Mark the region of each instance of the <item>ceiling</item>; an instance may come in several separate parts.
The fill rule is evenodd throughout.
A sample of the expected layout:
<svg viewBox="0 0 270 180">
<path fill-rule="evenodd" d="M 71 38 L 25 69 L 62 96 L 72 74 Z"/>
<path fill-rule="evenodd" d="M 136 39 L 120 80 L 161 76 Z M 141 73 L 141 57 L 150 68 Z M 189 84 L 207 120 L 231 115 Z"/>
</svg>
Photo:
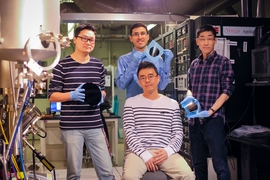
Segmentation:
<svg viewBox="0 0 270 180">
<path fill-rule="evenodd" d="M 155 27 L 160 29 L 159 33 L 165 33 L 172 24 L 179 24 L 192 15 L 228 15 L 252 17 L 252 11 L 256 10 L 257 1 L 268 1 L 266 0 L 61 0 L 60 9 L 62 23 L 71 22 L 79 23 L 82 22 L 86 22 L 97 23 L 98 28 L 102 27 L 104 29 L 116 30 L 119 29 L 126 31 L 127 29 L 122 27 L 141 21 L 147 24 L 154 23 L 159 24 L 159 26 Z"/>
<path fill-rule="evenodd" d="M 216 14 L 221 11 L 225 11 L 228 14 L 234 14 L 239 13 L 237 9 L 232 8 L 232 5 L 238 3 L 242 0 L 72 0 L 61 0 L 61 13 L 82 13 L 80 12 L 87 13 L 142 13 L 165 14 L 185 15 L 183 16 L 199 14 L 202 15 L 207 15 Z"/>
</svg>

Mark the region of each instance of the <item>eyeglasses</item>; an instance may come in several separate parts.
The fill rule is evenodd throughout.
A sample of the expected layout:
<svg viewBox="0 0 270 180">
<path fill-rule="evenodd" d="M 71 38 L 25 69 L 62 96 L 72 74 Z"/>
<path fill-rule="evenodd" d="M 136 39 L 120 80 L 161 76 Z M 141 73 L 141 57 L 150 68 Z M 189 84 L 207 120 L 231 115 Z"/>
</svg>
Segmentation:
<svg viewBox="0 0 270 180">
<path fill-rule="evenodd" d="M 95 39 L 93 38 L 86 38 L 79 36 L 76 37 L 81 38 L 81 41 L 84 42 L 88 42 L 88 41 L 93 44 L 94 42 L 95 44 Z"/>
<path fill-rule="evenodd" d="M 148 79 L 150 81 L 154 79 L 152 78 L 159 76 L 157 75 L 149 74 L 148 76 L 144 76 L 144 75 L 139 77 L 139 80 L 142 81 L 146 81 Z"/>
<path fill-rule="evenodd" d="M 202 42 L 209 41 L 207 42 L 212 41 L 216 40 L 214 39 L 216 38 L 206 38 L 208 39 L 203 38 L 199 38 L 197 39 Z"/>
<path fill-rule="evenodd" d="M 142 36 L 140 37 L 145 37 L 147 34 L 147 32 L 142 32 L 140 33 L 136 32 L 131 35 L 135 37 L 139 37 L 140 34 Z"/>
</svg>

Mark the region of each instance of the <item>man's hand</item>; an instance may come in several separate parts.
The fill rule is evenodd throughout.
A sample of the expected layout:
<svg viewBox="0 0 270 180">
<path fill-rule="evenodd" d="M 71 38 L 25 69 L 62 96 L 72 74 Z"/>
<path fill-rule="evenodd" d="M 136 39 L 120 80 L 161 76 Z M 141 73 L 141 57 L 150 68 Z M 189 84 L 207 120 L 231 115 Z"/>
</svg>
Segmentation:
<svg viewBox="0 0 270 180">
<path fill-rule="evenodd" d="M 133 55 L 133 61 L 132 62 L 136 63 L 134 64 L 139 64 L 142 60 L 143 59 L 147 56 L 142 52 L 137 51 L 137 53 L 136 51 Z"/>
<path fill-rule="evenodd" d="M 106 93 L 103 89 L 101 92 L 105 100 L 106 96 Z"/>
<path fill-rule="evenodd" d="M 97 106 L 101 106 L 99 105 L 104 102 L 104 94 L 101 90 L 101 99 L 99 103 L 98 102 Z"/>
<path fill-rule="evenodd" d="M 170 71 L 171 63 L 172 58 L 173 60 L 173 54 L 171 50 L 165 49 L 164 52 L 164 60 L 162 66 L 160 66 L 160 72 L 165 71 L 163 72 L 168 73 L 167 71 Z"/>
<path fill-rule="evenodd" d="M 184 105 L 187 103 L 192 102 L 196 99 L 191 95 L 189 95 L 185 97 L 180 103 L 183 108 L 183 104 Z"/>
<path fill-rule="evenodd" d="M 211 116 L 210 115 L 209 111 L 205 110 L 203 111 L 202 111 L 193 115 L 190 115 L 189 118 L 203 118 Z"/>
<path fill-rule="evenodd" d="M 149 159 L 145 164 L 147 168 L 148 171 L 156 172 L 158 170 L 158 166 L 154 163 L 154 159 L 155 161 L 154 157 L 153 157 Z"/>
<path fill-rule="evenodd" d="M 85 84 L 81 84 L 75 91 L 71 91 L 70 94 L 70 100 L 77 101 L 79 101 L 84 102 L 85 96 L 85 94 L 81 92 L 84 92 L 85 90 L 86 89 L 82 89 L 82 86 Z"/>
<path fill-rule="evenodd" d="M 154 161 L 155 159 L 154 164 L 158 165 L 161 165 L 164 161 L 168 159 L 168 155 L 166 151 L 164 149 L 160 149 L 156 151 L 155 150 Z"/>
<path fill-rule="evenodd" d="M 171 61 L 172 60 L 174 55 L 173 54 L 171 50 L 167 49 L 165 49 L 164 52 L 164 61 L 166 65 L 170 65 Z"/>
</svg>

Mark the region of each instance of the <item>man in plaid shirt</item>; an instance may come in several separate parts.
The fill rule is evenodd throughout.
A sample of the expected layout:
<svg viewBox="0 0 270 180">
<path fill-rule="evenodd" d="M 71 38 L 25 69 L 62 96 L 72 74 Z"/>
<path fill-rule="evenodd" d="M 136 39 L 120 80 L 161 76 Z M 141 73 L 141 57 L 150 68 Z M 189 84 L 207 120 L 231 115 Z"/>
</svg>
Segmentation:
<svg viewBox="0 0 270 180">
<path fill-rule="evenodd" d="M 232 94 L 235 88 L 234 85 L 234 73 L 229 59 L 219 54 L 214 50 L 214 46 L 217 40 L 216 37 L 216 30 L 210 25 L 205 24 L 198 28 L 196 42 L 201 51 L 200 56 L 191 62 L 188 74 L 188 89 L 192 92 L 192 96 L 200 102 L 201 109 L 209 112 L 209 117 L 203 118 L 198 117 L 189 119 L 190 127 L 189 127 L 191 146 L 192 159 L 196 177 L 197 180 L 208 180 L 207 161 L 208 149 L 212 159 L 214 168 L 219 180 L 230 180 L 231 178 L 227 160 L 227 152 L 224 141 L 225 139 L 224 125 L 225 121 L 225 111 L 224 104 Z"/>
</svg>

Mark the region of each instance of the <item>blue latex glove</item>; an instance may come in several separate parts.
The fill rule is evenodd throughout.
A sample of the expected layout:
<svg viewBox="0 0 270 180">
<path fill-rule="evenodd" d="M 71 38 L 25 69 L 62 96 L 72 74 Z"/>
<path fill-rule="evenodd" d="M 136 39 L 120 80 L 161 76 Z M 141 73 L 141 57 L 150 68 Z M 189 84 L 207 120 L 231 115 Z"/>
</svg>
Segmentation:
<svg viewBox="0 0 270 180">
<path fill-rule="evenodd" d="M 205 110 L 203 111 L 202 111 L 193 115 L 190 115 L 189 118 L 202 118 L 209 117 L 210 116 L 209 111 Z"/>
<path fill-rule="evenodd" d="M 182 107 L 185 111 L 186 113 L 186 117 L 189 118 L 190 118 L 191 115 L 195 115 L 199 113 L 201 108 L 200 105 L 200 104 L 197 99 L 196 99 L 191 95 L 187 95 L 189 96 L 185 96 L 187 97 L 182 101 L 180 103 Z M 197 108 L 191 111 L 189 109 L 191 105 L 195 106 L 196 104 Z"/>
<path fill-rule="evenodd" d="M 171 61 L 172 60 L 174 56 L 171 50 L 165 49 L 164 52 L 164 61 L 166 65 L 170 65 Z"/>
<path fill-rule="evenodd" d="M 164 76 L 167 76 L 165 77 L 170 78 L 171 65 L 171 61 L 173 58 L 173 54 L 171 50 L 165 49 L 164 52 L 164 60 L 162 62 L 164 63 L 161 63 L 161 67 L 160 65 L 159 70 L 160 74 L 162 74 L 163 72 Z"/>
<path fill-rule="evenodd" d="M 130 64 L 132 67 L 137 67 L 142 60 L 143 59 L 147 56 L 142 52 L 137 51 L 137 53 L 136 51 L 133 55 L 133 59 Z"/>
<path fill-rule="evenodd" d="M 183 105 L 184 106 L 186 103 L 190 102 L 194 102 L 192 101 L 197 100 L 191 95 L 189 95 L 185 97 L 180 103 L 184 109 Z"/>
<path fill-rule="evenodd" d="M 101 106 L 99 105 L 104 102 L 104 96 L 102 92 L 101 93 L 101 99 L 99 103 L 98 102 L 97 106 Z"/>
<path fill-rule="evenodd" d="M 85 90 L 86 89 L 82 89 L 82 86 L 85 84 L 81 84 L 75 91 L 71 91 L 70 94 L 70 99 L 74 101 L 79 101 L 84 102 L 85 96 L 85 94 L 81 92 L 84 92 Z"/>
<path fill-rule="evenodd" d="M 195 99 L 192 95 L 188 95 L 184 100 L 180 102 L 181 106 L 185 109 L 186 113 L 186 117 L 189 118 L 203 118 L 208 117 L 210 116 L 209 112 L 205 110 L 203 111 L 201 111 L 201 107 L 200 104 L 197 99 Z M 195 110 L 191 112 L 189 111 L 187 107 L 190 103 L 193 103 L 197 105 L 197 110 Z"/>
</svg>

